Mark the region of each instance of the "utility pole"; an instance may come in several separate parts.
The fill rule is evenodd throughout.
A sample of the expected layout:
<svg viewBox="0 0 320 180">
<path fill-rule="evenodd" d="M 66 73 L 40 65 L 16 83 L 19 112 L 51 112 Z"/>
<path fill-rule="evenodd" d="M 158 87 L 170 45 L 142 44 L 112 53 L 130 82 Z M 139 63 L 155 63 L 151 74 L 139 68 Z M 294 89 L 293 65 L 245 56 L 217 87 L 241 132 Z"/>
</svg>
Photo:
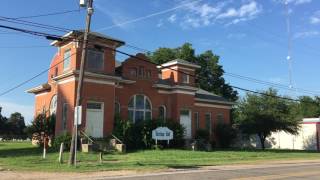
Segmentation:
<svg viewBox="0 0 320 180">
<path fill-rule="evenodd" d="M 82 102 L 81 104 L 82 99 L 81 98 L 83 86 L 83 82 L 85 73 L 85 69 L 87 52 L 87 47 L 89 32 L 90 34 L 91 17 L 93 13 L 93 0 L 88 0 L 86 6 L 87 4 L 87 10 L 86 25 L 86 29 L 85 29 L 83 42 L 80 68 L 79 79 L 77 88 L 76 107 L 77 107 L 81 106 Z M 72 133 L 72 137 L 70 149 L 69 164 L 70 165 L 75 165 L 76 167 L 76 157 L 77 145 L 78 125 L 78 118 L 73 120 L 75 121 Z M 80 5 L 84 5 L 82 3 L 85 1 L 81 0 L 80 1 Z"/>
</svg>

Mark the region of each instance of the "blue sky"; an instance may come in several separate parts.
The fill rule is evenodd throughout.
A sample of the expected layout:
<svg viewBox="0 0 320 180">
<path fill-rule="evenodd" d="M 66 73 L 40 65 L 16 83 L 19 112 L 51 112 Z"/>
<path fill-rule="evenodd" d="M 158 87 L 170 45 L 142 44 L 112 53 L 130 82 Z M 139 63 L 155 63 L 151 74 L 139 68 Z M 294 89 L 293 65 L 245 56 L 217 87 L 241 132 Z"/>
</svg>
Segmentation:
<svg viewBox="0 0 320 180">
<path fill-rule="evenodd" d="M 139 0 L 135 1 L 127 0 L 94 0 L 95 10 L 92 21 L 92 30 L 123 40 L 129 44 L 153 51 L 159 47 L 176 47 L 186 42 L 192 43 L 198 54 L 209 49 L 221 57 L 220 62 L 226 72 L 247 76 L 266 81 L 284 84 L 289 84 L 287 56 L 287 38 L 285 5 L 279 0 L 229 0 L 225 1 L 209 0 Z M 320 0 L 288 0 L 289 4 L 292 44 L 293 78 L 295 87 L 316 91 L 320 91 L 318 70 L 320 66 L 319 56 L 320 38 Z M 0 93 L 47 68 L 56 50 L 54 47 L 49 47 L 49 40 L 19 33 L 7 33 L 7 30 L 0 29 L 0 60 L 1 64 L 0 77 Z M 31 1 L 11 0 L 1 0 L 1 16 L 14 17 L 34 15 L 74 9 L 78 9 L 78 0 L 59 0 L 51 1 L 35 0 Z M 11 112 L 20 111 L 30 121 L 33 114 L 34 96 L 24 92 L 29 88 L 46 82 L 48 75 L 44 75 L 0 98 L 0 104 L 3 108 L 3 113 L 8 116 Z M 75 12 L 56 16 L 40 17 L 26 20 L 73 29 L 83 29 L 85 25 L 85 11 Z M 267 86 L 230 77 L 225 75 L 226 80 L 233 85 L 255 90 L 265 89 Z M 2 22 L 2 24 L 20 27 L 57 34 L 62 33 Z M 281 93 L 293 96 L 302 95 L 304 93 L 281 90 Z M 137 53 L 137 51 L 124 47 L 120 49 L 130 53 Z M 124 60 L 124 56 L 118 56 L 118 60 Z"/>
</svg>

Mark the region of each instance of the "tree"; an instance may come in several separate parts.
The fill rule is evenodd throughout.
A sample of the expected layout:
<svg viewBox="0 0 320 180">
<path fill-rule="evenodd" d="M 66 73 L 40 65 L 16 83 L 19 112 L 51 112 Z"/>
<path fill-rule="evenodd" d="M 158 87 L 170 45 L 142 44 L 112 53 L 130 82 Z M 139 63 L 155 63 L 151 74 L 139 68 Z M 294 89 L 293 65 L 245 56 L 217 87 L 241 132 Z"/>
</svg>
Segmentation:
<svg viewBox="0 0 320 180">
<path fill-rule="evenodd" d="M 36 140 L 38 140 L 41 145 L 43 144 L 43 137 L 53 137 L 55 132 L 55 115 L 52 115 L 48 117 L 44 114 L 39 114 L 33 121 L 31 125 L 27 127 L 27 132 L 30 137 Z"/>
<path fill-rule="evenodd" d="M 289 102 L 288 100 L 277 98 L 277 91 L 273 89 L 269 89 L 263 93 L 268 95 L 259 94 L 255 94 L 249 93 L 239 102 L 237 109 L 237 115 L 236 122 L 242 132 L 249 135 L 256 134 L 258 135 L 262 148 L 265 149 L 265 141 L 267 137 L 271 135 L 272 132 L 283 131 L 292 134 L 297 134 L 300 127 L 301 118 L 292 110 L 296 108 L 297 103 L 293 102 Z"/>
<path fill-rule="evenodd" d="M 14 113 L 12 113 L 8 120 L 8 125 L 9 123 L 10 130 L 13 135 L 20 136 L 20 137 L 24 135 L 25 135 L 24 130 L 26 127 L 25 123 L 24 118 L 21 114 L 22 113 L 16 112 Z"/>
<path fill-rule="evenodd" d="M 320 97 L 317 97 L 313 98 L 309 96 L 302 96 L 300 97 L 299 98 L 300 102 L 300 106 L 299 107 L 301 115 L 305 118 L 319 117 L 320 115 Z"/>
<path fill-rule="evenodd" d="M 230 85 L 226 83 L 223 77 L 224 72 L 223 67 L 219 65 L 219 61 L 220 57 L 216 55 L 210 50 L 198 55 L 195 54 L 195 51 L 190 43 L 184 43 L 181 47 L 173 48 L 158 48 L 155 52 L 147 54 L 151 60 L 151 61 L 157 64 L 162 64 L 169 61 L 176 59 L 182 59 L 196 64 L 202 67 L 195 72 L 200 77 L 196 79 L 196 83 L 197 83 L 199 87 L 210 92 L 220 95 L 232 101 L 237 100 L 237 91 L 233 90 L 233 89 Z"/>
</svg>

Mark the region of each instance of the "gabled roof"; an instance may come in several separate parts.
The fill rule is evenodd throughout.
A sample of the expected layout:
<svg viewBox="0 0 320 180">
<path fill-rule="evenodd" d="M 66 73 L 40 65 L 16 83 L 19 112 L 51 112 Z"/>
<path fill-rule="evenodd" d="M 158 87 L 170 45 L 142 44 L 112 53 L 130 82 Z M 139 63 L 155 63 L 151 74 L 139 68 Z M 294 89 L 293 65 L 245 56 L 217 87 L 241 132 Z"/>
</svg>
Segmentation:
<svg viewBox="0 0 320 180">
<path fill-rule="evenodd" d="M 165 63 L 160 66 L 158 66 L 159 68 L 164 67 L 166 67 L 174 65 L 182 65 L 191 67 L 196 68 L 200 68 L 200 66 L 194 63 L 192 63 L 182 59 L 174 59 L 176 60 L 172 60 Z"/>
<path fill-rule="evenodd" d="M 84 30 L 74 30 L 62 36 L 63 41 L 54 41 L 50 44 L 52 45 L 56 45 L 60 43 L 65 41 L 69 41 L 70 39 L 71 38 L 67 39 L 67 37 L 77 37 L 77 38 L 82 36 L 84 34 Z M 121 40 L 105 35 L 97 32 L 91 32 L 90 31 L 89 36 L 91 36 L 102 39 L 107 40 L 113 41 L 118 43 L 119 45 L 120 46 L 125 44 L 125 42 Z"/>
</svg>

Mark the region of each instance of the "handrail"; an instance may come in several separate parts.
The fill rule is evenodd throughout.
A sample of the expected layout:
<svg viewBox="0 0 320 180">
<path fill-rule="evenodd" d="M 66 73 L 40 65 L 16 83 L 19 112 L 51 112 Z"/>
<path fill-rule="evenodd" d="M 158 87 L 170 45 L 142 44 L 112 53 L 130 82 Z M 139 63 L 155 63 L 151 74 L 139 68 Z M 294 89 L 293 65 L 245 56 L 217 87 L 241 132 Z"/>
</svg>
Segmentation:
<svg viewBox="0 0 320 180">
<path fill-rule="evenodd" d="M 122 144 L 124 144 L 122 141 L 113 134 L 110 135 Z"/>
<path fill-rule="evenodd" d="M 87 139 L 88 137 L 88 141 L 89 139 L 91 143 L 94 143 L 94 139 L 93 141 L 85 132 L 81 131 L 79 132 L 82 133 Z"/>
</svg>

